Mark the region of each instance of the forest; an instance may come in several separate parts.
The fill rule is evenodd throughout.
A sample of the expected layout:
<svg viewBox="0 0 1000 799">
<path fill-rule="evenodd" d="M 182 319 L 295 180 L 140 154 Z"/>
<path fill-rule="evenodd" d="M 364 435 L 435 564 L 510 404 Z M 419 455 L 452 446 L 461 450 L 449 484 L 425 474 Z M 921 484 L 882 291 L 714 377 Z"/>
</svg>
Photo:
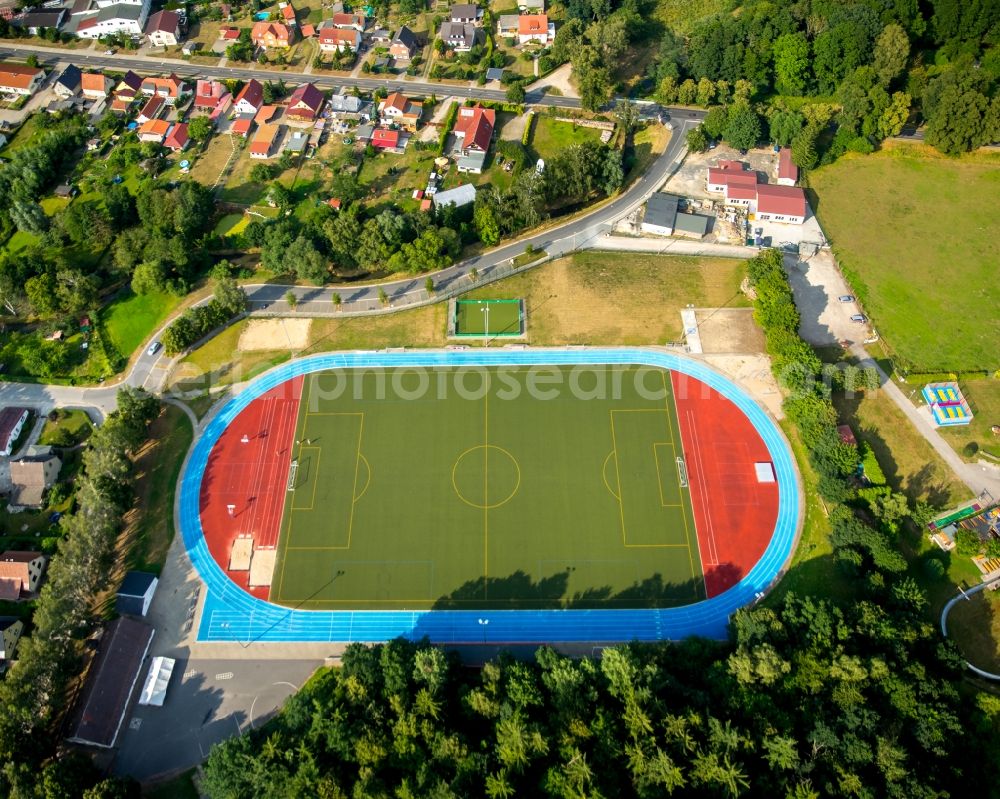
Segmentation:
<svg viewBox="0 0 1000 799">
<path fill-rule="evenodd" d="M 795 124 L 788 142 L 799 136 L 799 150 L 816 152 L 803 160 L 832 160 L 848 149 L 868 151 L 888 136 L 898 134 L 905 124 L 927 122 L 926 141 L 947 154 L 960 153 L 1000 139 L 1000 4 L 992 0 L 930 0 L 769 0 L 692 4 L 708 13 L 679 29 L 660 23 L 661 11 L 673 3 L 636 0 L 574 0 L 567 7 L 570 20 L 559 29 L 551 54 L 558 62 L 571 61 L 584 106 L 595 110 L 609 103 L 633 60 L 626 55 L 655 43 L 658 51 L 644 87 L 661 102 L 721 107 L 744 116 L 744 124 L 732 127 L 746 132 L 746 111 L 757 117 L 756 139 L 765 140 L 776 115 L 784 115 L 784 130 Z M 712 139 L 727 135 L 725 126 L 717 125 L 708 134 Z"/>
</svg>

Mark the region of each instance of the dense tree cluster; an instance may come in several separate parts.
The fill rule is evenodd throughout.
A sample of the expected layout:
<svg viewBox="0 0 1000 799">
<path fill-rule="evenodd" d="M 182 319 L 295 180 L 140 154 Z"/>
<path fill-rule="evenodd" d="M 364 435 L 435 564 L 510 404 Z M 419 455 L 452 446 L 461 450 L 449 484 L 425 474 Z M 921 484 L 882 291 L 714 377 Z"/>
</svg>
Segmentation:
<svg viewBox="0 0 1000 799">
<path fill-rule="evenodd" d="M 699 20 L 685 40 L 668 31 L 663 39 L 655 75 L 658 97 L 665 102 L 727 105 L 734 100 L 729 89 L 742 82 L 748 90 L 745 99 L 768 101 L 773 139 L 789 141 L 786 127 L 776 136 L 773 115 L 795 112 L 802 104 L 787 98 L 814 97 L 816 103 L 833 102 L 843 110 L 804 130 L 800 150 L 821 147 L 820 156 L 828 161 L 849 149 L 869 152 L 876 143 L 897 134 L 915 111 L 928 123 L 927 141 L 948 154 L 958 153 L 1000 139 L 1000 54 L 996 45 L 1000 31 L 1000 3 L 936 0 L 924 7 L 911 0 L 887 3 L 870 0 L 848 0 L 836 3 L 753 0 L 742 5 L 739 14 L 722 13 Z M 836 122 L 836 136 L 828 141 L 819 136 L 831 121 Z M 925 53 L 935 48 L 937 54 L 931 65 Z M 729 129 L 719 133 L 729 140 Z"/>
<path fill-rule="evenodd" d="M 438 648 L 399 641 L 371 648 L 353 644 L 344 654 L 342 669 L 323 670 L 289 702 L 274 724 L 215 747 L 206 765 L 203 787 L 214 799 L 284 796 L 369 797 L 540 797 L 785 796 L 938 797 L 958 788 L 987 785 L 995 766 L 973 766 L 989 744 L 963 734 L 963 724 L 987 725 L 989 719 L 959 698 L 951 683 L 960 675 L 961 662 L 940 643 L 935 628 L 922 619 L 921 597 L 901 585 L 886 604 L 865 600 L 846 609 L 790 595 L 775 609 L 743 610 L 734 619 L 731 646 L 696 640 L 674 645 L 606 648 L 601 659 L 571 660 L 543 647 L 531 663 L 502 657 L 478 671 L 467 670 Z"/>
<path fill-rule="evenodd" d="M 20 642 L 17 659 L 0 684 L 0 702 L 5 710 L 0 716 L 0 794 L 16 797 L 80 796 L 85 785 L 99 781 L 86 759 L 55 758 L 59 717 L 67 711 L 66 689 L 80 669 L 83 638 L 92 631 L 100 616 L 93 602 L 110 588 L 108 581 L 122 518 L 132 503 L 133 466 L 130 458 L 147 436 L 147 426 L 159 412 L 159 401 L 141 390 L 126 388 L 119 390 L 117 408 L 92 435 L 83 456 L 84 473 L 78 480 L 77 511 L 60 519 L 64 534 L 57 554 L 52 560 L 34 612 L 32 634 Z M 113 792 L 91 794 L 111 796 Z"/>
<path fill-rule="evenodd" d="M 247 308 L 247 294 L 232 278 L 224 277 L 217 279 L 213 298 L 207 303 L 189 308 L 182 314 L 163 332 L 162 343 L 166 352 L 171 355 L 178 353 L 196 342 L 215 329 L 227 323 Z"/>
</svg>

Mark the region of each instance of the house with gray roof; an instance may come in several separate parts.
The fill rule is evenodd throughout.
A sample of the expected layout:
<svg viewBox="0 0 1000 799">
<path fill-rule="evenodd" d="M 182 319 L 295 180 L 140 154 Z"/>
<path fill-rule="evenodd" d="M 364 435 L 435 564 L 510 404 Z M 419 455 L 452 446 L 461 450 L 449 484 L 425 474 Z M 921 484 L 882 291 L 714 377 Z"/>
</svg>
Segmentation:
<svg viewBox="0 0 1000 799">
<path fill-rule="evenodd" d="M 465 184 L 455 188 L 434 194 L 433 201 L 435 208 L 439 209 L 452 204 L 456 207 L 461 207 L 475 202 L 476 196 L 476 189 L 474 185 L 470 184 Z"/>
</svg>

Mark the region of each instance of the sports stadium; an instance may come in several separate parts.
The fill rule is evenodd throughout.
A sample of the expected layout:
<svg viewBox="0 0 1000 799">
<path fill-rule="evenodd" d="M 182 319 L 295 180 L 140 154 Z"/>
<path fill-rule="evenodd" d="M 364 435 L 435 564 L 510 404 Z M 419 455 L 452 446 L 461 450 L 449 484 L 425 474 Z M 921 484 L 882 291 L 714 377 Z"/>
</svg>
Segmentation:
<svg viewBox="0 0 1000 799">
<path fill-rule="evenodd" d="M 771 418 L 734 383 L 705 364 L 664 350 L 633 348 L 514 348 L 335 353 L 300 359 L 276 367 L 217 409 L 194 444 L 182 472 L 178 517 L 186 547 L 207 588 L 197 627 L 201 641 L 382 641 L 401 635 L 447 643 L 607 642 L 724 635 L 730 613 L 760 597 L 781 573 L 793 550 L 802 515 L 797 477 L 787 443 Z"/>
</svg>

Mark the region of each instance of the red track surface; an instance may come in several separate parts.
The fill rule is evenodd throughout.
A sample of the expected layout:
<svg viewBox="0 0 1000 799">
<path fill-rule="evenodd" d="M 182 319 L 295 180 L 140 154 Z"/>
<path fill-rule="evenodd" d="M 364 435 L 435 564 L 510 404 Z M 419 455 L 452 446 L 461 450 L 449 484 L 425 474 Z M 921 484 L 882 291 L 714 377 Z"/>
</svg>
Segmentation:
<svg viewBox="0 0 1000 799">
<path fill-rule="evenodd" d="M 223 432 L 209 457 L 201 487 L 201 522 L 209 549 L 214 559 L 233 581 L 255 596 L 268 600 L 269 588 L 248 588 L 248 571 L 230 572 L 228 568 L 233 543 L 238 534 L 252 534 L 254 549 L 277 546 L 287 487 L 288 474 L 303 382 L 300 377 L 285 382 L 251 402 Z M 228 506 L 235 505 L 234 515 L 230 516 Z M 245 434 L 250 441 L 242 442 Z"/>
<path fill-rule="evenodd" d="M 748 418 L 732 403 L 696 379 L 672 371 L 672 380 L 687 469 L 699 545 L 708 597 L 715 596 L 737 583 L 753 566 L 764 552 L 773 532 L 778 508 L 778 483 L 758 483 L 753 464 L 772 461 L 765 444 Z"/>
</svg>

